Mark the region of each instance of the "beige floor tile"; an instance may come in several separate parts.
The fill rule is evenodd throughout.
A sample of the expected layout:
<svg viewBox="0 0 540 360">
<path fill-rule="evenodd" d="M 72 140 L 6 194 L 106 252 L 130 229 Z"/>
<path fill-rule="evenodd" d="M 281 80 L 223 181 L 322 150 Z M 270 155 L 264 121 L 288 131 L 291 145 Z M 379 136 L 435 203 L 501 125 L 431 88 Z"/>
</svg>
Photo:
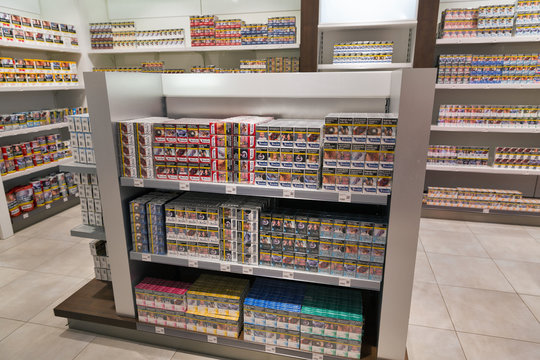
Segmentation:
<svg viewBox="0 0 540 360">
<path fill-rule="evenodd" d="M 488 360 L 531 359 L 538 359 L 540 356 L 540 344 L 494 337 L 463 333 L 458 332 L 458 337 L 468 360 Z"/>
<path fill-rule="evenodd" d="M 77 243 L 63 252 L 35 268 L 34 271 L 55 274 L 85 278 L 94 273 L 94 265 L 88 244 L 83 244 Z"/>
<path fill-rule="evenodd" d="M 523 295 L 519 295 L 529 308 L 539 322 L 540 322 L 540 296 Z"/>
<path fill-rule="evenodd" d="M 476 236 L 488 253 L 493 259 L 512 260 L 518 261 L 535 262 L 540 263 L 540 243 L 526 233 L 525 235 L 512 236 L 508 235 L 495 235 L 477 234 Z"/>
<path fill-rule="evenodd" d="M 69 289 L 81 281 L 81 279 L 56 275 L 31 272 L 4 286 L 0 289 L 0 317 L 18 320 L 27 321 L 35 316 L 55 301 Z"/>
<path fill-rule="evenodd" d="M 0 239 L 0 253 L 23 243 L 24 242 L 29 240 L 29 238 L 21 234 L 17 233 L 16 234 L 6 239 Z"/>
<path fill-rule="evenodd" d="M 480 289 L 494 290 L 510 292 L 514 292 L 512 287 L 498 268 L 492 259 L 486 258 L 471 257 L 428 253 L 427 255 L 430 264 L 438 284 L 455 286 L 468 287 Z"/>
<path fill-rule="evenodd" d="M 72 360 L 95 336 L 86 333 L 69 330 L 62 330 L 51 327 L 27 323 L 16 330 L 10 335 L 0 342 L 0 352 L 2 360 Z"/>
<path fill-rule="evenodd" d="M 439 219 L 421 218 L 420 223 L 420 231 L 427 230 L 438 230 L 458 232 L 470 232 L 469 228 L 466 226 L 466 222 L 461 221 L 443 220 Z"/>
<path fill-rule="evenodd" d="M 19 270 L 11 268 L 1 267 L 0 268 L 0 287 L 1 287 L 9 283 L 26 274 L 27 272 L 28 271 Z"/>
<path fill-rule="evenodd" d="M 538 227 L 525 227 L 526 231 L 533 237 L 538 240 L 540 240 L 540 226 Z"/>
<path fill-rule="evenodd" d="M 1 318 L 0 319 L 0 341 L 9 335 L 18 328 L 23 325 L 24 325 L 24 322 L 9 319 Z M 1 353 L 0 356 L 1 358 Z"/>
<path fill-rule="evenodd" d="M 417 251 L 420 252 L 424 252 L 425 250 L 421 241 L 420 236 L 418 239 L 417 247 Z"/>
<path fill-rule="evenodd" d="M 471 231 L 475 234 L 479 234 L 487 236 L 491 235 L 519 237 L 520 236 L 529 236 L 528 232 L 526 231 L 525 227 L 518 225 L 511 225 L 490 223 L 472 222 L 468 222 L 467 225 Z"/>
<path fill-rule="evenodd" d="M 540 263 L 534 263 L 503 260 L 494 260 L 514 288 L 516 292 L 523 294 L 540 296 Z"/>
<path fill-rule="evenodd" d="M 440 292 L 438 286 L 435 284 L 415 282 L 413 286 L 412 299 L 409 323 L 413 325 L 427 326 L 436 328 L 453 330 L 454 329 L 447 310 Z"/>
<path fill-rule="evenodd" d="M 141 344 L 118 339 L 104 337 L 98 336 L 73 360 L 88 360 L 103 359 L 126 360 L 140 359 L 151 360 L 170 360 L 173 356 L 176 350 Z"/>
<path fill-rule="evenodd" d="M 221 360 L 226 358 L 219 358 L 208 356 L 189 353 L 183 352 L 179 350 L 177 350 L 171 360 Z"/>
<path fill-rule="evenodd" d="M 441 285 L 441 291 L 455 327 L 456 331 L 466 332 L 478 334 L 511 338 L 519 340 L 540 342 L 540 324 L 534 317 L 517 294 L 494 291 L 445 286 Z"/>
<path fill-rule="evenodd" d="M 12 248 L 0 253 L 0 266 L 9 267 L 24 270 L 31 270 L 50 259 L 71 247 L 74 244 L 68 242 L 51 240 L 40 239 L 35 241 L 31 240 L 25 242 Z"/>
<path fill-rule="evenodd" d="M 420 235 L 422 243 L 426 252 L 440 253 L 442 254 L 457 255 L 481 257 L 489 257 L 473 234 L 464 232 L 457 232 L 429 230 L 424 230 Z"/>
<path fill-rule="evenodd" d="M 416 262 L 414 276 L 414 282 L 425 282 L 437 284 L 433 273 L 425 253 L 423 252 L 417 252 Z"/>
<path fill-rule="evenodd" d="M 409 325 L 407 341 L 407 350 L 409 360 L 466 360 L 457 337 L 455 331 L 430 328 L 419 326 Z"/>
</svg>

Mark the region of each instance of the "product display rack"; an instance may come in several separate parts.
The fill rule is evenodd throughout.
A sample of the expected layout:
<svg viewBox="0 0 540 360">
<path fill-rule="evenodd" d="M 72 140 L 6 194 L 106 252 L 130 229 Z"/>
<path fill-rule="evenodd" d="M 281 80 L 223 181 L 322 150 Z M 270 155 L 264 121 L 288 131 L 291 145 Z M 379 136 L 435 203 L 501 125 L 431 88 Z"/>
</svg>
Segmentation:
<svg viewBox="0 0 540 360">
<path fill-rule="evenodd" d="M 90 164 L 86 164 L 76 163 L 72 160 L 73 161 L 68 161 L 60 165 L 60 170 L 62 171 L 79 173 L 88 174 L 96 174 L 96 165 Z"/>
<path fill-rule="evenodd" d="M 387 63 L 389 64 L 381 63 L 379 64 L 375 63 L 370 64 L 322 64 L 318 65 L 318 71 L 331 70 L 335 71 L 354 70 L 392 70 L 399 69 L 412 68 L 412 63 Z"/>
<path fill-rule="evenodd" d="M 99 227 L 88 225 L 81 224 L 77 226 L 70 231 L 71 235 L 72 236 L 90 239 L 102 240 L 106 240 L 105 235 L 104 229 Z"/>
<path fill-rule="evenodd" d="M 71 161 L 71 156 L 70 158 L 66 158 L 46 164 L 40 166 L 36 166 L 26 170 L 14 172 L 14 173 L 1 176 L 2 181 L 7 181 L 21 177 L 27 176 L 36 173 L 46 170 L 55 168 L 62 164 L 66 163 Z"/>
<path fill-rule="evenodd" d="M 476 90 L 502 90 L 507 89 L 511 90 L 534 89 L 540 89 L 540 84 L 538 83 L 515 84 L 511 83 L 508 84 L 502 83 L 498 84 L 436 84 L 435 89 L 453 90 L 461 90 L 465 89 Z"/>
<path fill-rule="evenodd" d="M 530 176 L 540 176 L 540 170 L 525 170 L 517 169 L 499 168 L 491 166 L 457 166 L 443 165 L 429 164 L 428 162 L 426 170 L 431 171 L 455 172 L 472 173 L 495 174 L 527 175 Z"/>
<path fill-rule="evenodd" d="M 35 44 L 31 44 L 15 42 L 8 43 L 0 41 L 0 48 L 9 48 L 17 50 L 18 49 L 26 49 L 34 51 L 54 52 L 67 53 L 80 54 L 81 50 L 77 48 L 71 48 L 59 46 L 52 46 Z"/>
<path fill-rule="evenodd" d="M 266 50 L 273 50 L 296 49 L 300 47 L 300 43 L 294 44 L 277 44 L 255 45 L 222 46 L 206 46 L 184 47 L 145 48 L 117 49 L 90 50 L 88 54 L 117 54 L 144 53 L 189 52 L 207 52 L 230 51 L 243 51 Z"/>
<path fill-rule="evenodd" d="M 535 43 L 540 42 L 540 36 L 514 36 L 512 37 L 487 37 L 467 38 L 445 39 L 437 39 L 436 42 L 437 45 L 466 45 L 470 44 L 472 45 L 483 44 L 516 43 Z"/>
<path fill-rule="evenodd" d="M 37 208 L 28 213 L 24 213 L 12 219 L 12 227 L 14 232 L 19 231 L 30 226 L 50 217 L 79 204 L 79 198 L 71 195 L 68 196 L 68 197 L 61 200 L 58 200 L 52 203 L 39 208 Z"/>
<path fill-rule="evenodd" d="M 84 90 L 84 86 L 80 85 L 68 85 L 64 86 L 48 85 L 37 85 L 15 86 L 4 86 L 0 87 L 0 92 L 12 92 L 35 91 L 53 91 L 76 90 Z"/>
<path fill-rule="evenodd" d="M 320 282 L 375 291 L 380 307 L 379 319 L 372 329 L 379 335 L 374 344 L 365 344 L 376 347 L 377 357 L 400 360 L 404 357 L 420 208 L 424 166 L 416 160 L 425 158 L 427 153 L 427 138 L 431 108 L 424 101 L 433 97 L 434 69 L 396 71 L 313 74 L 236 74 L 224 77 L 217 74 L 198 74 L 196 83 L 192 74 L 85 73 L 88 99 L 104 213 L 105 230 L 110 260 L 116 311 L 121 315 L 133 317 L 136 313 L 133 295 L 133 286 L 145 273 L 145 269 L 164 263 L 178 266 L 310 282 Z M 280 116 L 295 118 L 320 118 L 333 111 L 399 112 L 397 152 L 408 156 L 396 156 L 393 192 L 391 196 L 376 196 L 354 195 L 298 190 L 290 192 L 281 188 L 268 188 L 230 184 L 186 183 L 162 180 L 120 178 L 116 157 L 110 155 L 116 152 L 116 137 L 111 122 L 151 116 L 190 116 L 225 117 L 230 115 L 275 113 L 277 108 L 281 109 Z M 237 264 L 197 258 L 188 259 L 131 252 L 131 240 L 127 202 L 136 196 L 153 189 L 167 189 L 237 194 L 246 193 L 253 196 L 281 197 L 294 202 L 296 198 L 339 203 L 340 200 L 353 203 L 348 206 L 387 206 L 389 224 L 385 271 L 382 283 L 306 272 Z M 260 351 L 302 358 L 318 358 L 317 354 L 247 343 L 240 339 L 224 339 L 191 332 L 166 328 L 157 332 L 185 336 L 193 336 L 202 341 L 246 348 L 254 350 L 253 359 L 261 358 Z M 156 332 L 155 327 L 138 323 L 140 330 Z M 163 112 L 165 100 L 167 112 Z M 328 359 L 335 357 L 320 355 Z"/>
<path fill-rule="evenodd" d="M 15 130 L 0 132 L 0 138 L 3 138 L 12 136 L 16 136 L 24 134 L 34 133 L 45 132 L 53 130 L 67 128 L 69 123 L 63 122 L 59 123 L 41 126 L 30 127 L 24 128 L 17 130 Z"/>
<path fill-rule="evenodd" d="M 527 134 L 540 132 L 540 128 L 534 127 L 515 127 L 493 126 L 451 126 L 431 125 L 431 132 L 471 132 L 494 133 L 522 133 Z"/>
</svg>

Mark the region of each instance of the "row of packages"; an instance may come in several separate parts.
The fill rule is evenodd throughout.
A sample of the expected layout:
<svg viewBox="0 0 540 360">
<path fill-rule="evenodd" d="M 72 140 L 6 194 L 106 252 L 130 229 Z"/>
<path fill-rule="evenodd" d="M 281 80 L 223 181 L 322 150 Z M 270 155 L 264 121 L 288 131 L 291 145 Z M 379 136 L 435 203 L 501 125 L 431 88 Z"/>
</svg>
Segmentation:
<svg viewBox="0 0 540 360">
<path fill-rule="evenodd" d="M 438 125 L 443 126 L 482 126 L 505 127 L 536 127 L 540 125 L 540 105 L 441 105 L 439 110 Z"/>
<path fill-rule="evenodd" d="M 87 108 L 79 107 L 77 108 L 63 108 L 48 110 L 43 110 L 31 111 L 0 115 L 0 132 L 17 130 L 22 129 L 67 122 L 67 115 L 82 114 L 87 112 Z"/>
<path fill-rule="evenodd" d="M 508 168 L 528 170 L 540 170 L 540 148 L 506 147 L 496 147 L 494 166 L 501 168 Z"/>
<path fill-rule="evenodd" d="M 522 192 L 515 190 L 484 189 L 480 188 L 465 188 L 457 187 L 459 188 L 437 187 L 428 187 L 428 197 L 433 198 L 467 199 L 500 201 L 519 200 L 523 198 Z"/>
<path fill-rule="evenodd" d="M 430 145 L 428 151 L 428 163 L 440 165 L 458 165 L 481 166 L 487 166 L 489 157 L 489 147 L 477 146 L 462 146 L 440 145 Z"/>
<path fill-rule="evenodd" d="M 14 14 L 4 13 L 6 12 L 0 12 L 0 24 L 5 27 L 16 29 L 20 29 L 41 31 L 57 33 L 70 34 L 76 34 L 76 31 L 73 25 L 63 24 L 46 20 L 39 19 L 26 17 Z"/>
<path fill-rule="evenodd" d="M 77 74 L 77 66 L 75 61 L 59 61 L 53 60 L 31 59 L 24 59 L 5 57 L 0 57 L 0 72 L 11 73 L 33 73 L 56 74 Z"/>
</svg>

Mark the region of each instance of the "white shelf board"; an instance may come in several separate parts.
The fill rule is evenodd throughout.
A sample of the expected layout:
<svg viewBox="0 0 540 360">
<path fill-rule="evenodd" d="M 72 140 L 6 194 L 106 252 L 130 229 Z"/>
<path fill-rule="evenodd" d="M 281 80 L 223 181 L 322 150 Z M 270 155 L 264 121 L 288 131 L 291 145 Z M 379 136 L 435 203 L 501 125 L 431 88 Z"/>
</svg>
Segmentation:
<svg viewBox="0 0 540 360">
<path fill-rule="evenodd" d="M 412 63 L 367 63 L 363 64 L 318 64 L 318 70 L 331 70 L 335 71 L 354 70 L 392 70 L 399 69 L 412 68 Z"/>
<path fill-rule="evenodd" d="M 31 91 L 47 91 L 70 90 L 84 90 L 84 87 L 80 85 L 66 85 L 62 86 L 52 85 L 34 85 L 12 86 L 4 85 L 0 87 L 0 92 L 8 92 Z"/>
<path fill-rule="evenodd" d="M 2 181 L 6 181 L 14 179 L 20 177 L 28 175 L 45 170 L 57 167 L 62 164 L 72 161 L 71 157 L 69 157 L 60 160 L 39 166 L 34 167 L 23 171 L 20 171 L 2 176 Z"/>
<path fill-rule="evenodd" d="M 41 126 L 29 127 L 16 130 L 12 130 L 8 131 L 0 132 L 0 138 L 15 136 L 32 133 L 43 132 L 56 129 L 67 128 L 69 123 L 65 122 L 63 123 L 59 123 Z"/>
<path fill-rule="evenodd" d="M 95 174 L 97 173 L 97 169 L 95 164 L 86 164 L 76 163 L 72 160 L 61 165 L 60 168 L 61 171 L 65 171 L 75 173 L 91 174 Z"/>
<path fill-rule="evenodd" d="M 445 45 L 478 44 L 485 44 L 508 43 L 517 43 L 536 42 L 540 42 L 540 36 L 515 36 L 511 37 L 485 37 L 467 38 L 437 39 L 436 42 L 437 45 Z"/>
<path fill-rule="evenodd" d="M 411 28 L 417 25 L 417 20 L 405 20 L 403 21 L 377 22 L 350 23 L 335 23 L 319 24 L 318 29 L 323 31 L 328 30 L 347 30 L 362 29 L 393 28 Z"/>
<path fill-rule="evenodd" d="M 540 170 L 526 170 L 516 169 L 498 168 L 491 166 L 459 166 L 441 165 L 427 164 L 426 169 L 428 171 L 458 172 L 471 173 L 499 174 L 520 175 L 540 176 Z"/>
<path fill-rule="evenodd" d="M 81 224 L 77 226 L 70 231 L 71 236 L 84 238 L 91 239 L 102 240 L 106 240 L 105 233 L 103 228 L 94 226 Z"/>
<path fill-rule="evenodd" d="M 540 83 L 530 83 L 528 84 L 436 84 L 434 89 L 452 89 L 456 90 L 461 89 L 521 89 L 540 89 Z"/>
<path fill-rule="evenodd" d="M 540 128 L 534 127 L 527 128 L 525 127 L 521 128 L 515 127 L 502 127 L 488 126 L 476 127 L 468 126 L 470 127 L 462 126 L 449 126 L 431 125 L 431 131 L 438 132 L 476 132 L 499 133 L 540 133 Z"/>
<path fill-rule="evenodd" d="M 234 51 L 270 50 L 298 49 L 300 46 L 299 42 L 294 44 L 275 44 L 253 45 L 225 46 L 206 46 L 184 47 L 165 47 L 161 48 L 157 47 L 153 48 L 142 48 L 120 49 L 115 49 L 93 50 L 89 51 L 89 54 L 116 54 L 139 53 L 151 53 L 174 52 L 189 52 Z"/>
<path fill-rule="evenodd" d="M 30 50 L 50 52 L 56 52 L 71 53 L 80 54 L 81 50 L 77 48 L 70 48 L 62 46 L 46 45 L 38 44 L 34 44 L 23 42 L 14 41 L 10 42 L 4 41 L 0 41 L 0 48 L 26 49 Z"/>
</svg>

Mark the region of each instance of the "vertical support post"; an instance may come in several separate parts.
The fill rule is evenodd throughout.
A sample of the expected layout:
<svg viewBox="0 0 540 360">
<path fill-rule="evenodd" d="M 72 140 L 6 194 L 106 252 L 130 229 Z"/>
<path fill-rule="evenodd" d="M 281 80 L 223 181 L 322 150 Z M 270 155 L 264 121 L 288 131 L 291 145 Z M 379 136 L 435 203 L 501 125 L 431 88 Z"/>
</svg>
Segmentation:
<svg viewBox="0 0 540 360">
<path fill-rule="evenodd" d="M 319 8 L 319 0 L 301 0 L 301 31 L 300 38 L 301 36 L 300 47 L 300 72 L 317 72 L 318 56 L 317 50 L 318 48 L 318 30 Z"/>
<path fill-rule="evenodd" d="M 407 334 L 410 308 L 421 206 L 434 95 L 435 69 L 408 69 L 402 71 L 401 82 L 397 73 L 393 74 L 391 106 L 393 112 L 399 105 L 399 118 L 397 132 L 396 154 L 393 184 L 389 213 L 389 228 L 384 277 L 382 291 L 378 352 L 378 359 L 401 360 L 405 358 Z"/>
<path fill-rule="evenodd" d="M 415 68 L 434 68 L 434 63 L 435 49 L 436 43 L 437 25 L 439 6 L 439 0 L 419 0 L 418 8 L 416 36 L 413 66 Z"/>
<path fill-rule="evenodd" d="M 2 197 L 0 200 L 0 239 L 5 239 L 12 236 L 14 233 L 10 215 L 9 214 L 9 210 L 7 204 L 7 200 L 5 196 L 5 191 L 3 181 L 0 176 L 0 196 Z"/>
</svg>

